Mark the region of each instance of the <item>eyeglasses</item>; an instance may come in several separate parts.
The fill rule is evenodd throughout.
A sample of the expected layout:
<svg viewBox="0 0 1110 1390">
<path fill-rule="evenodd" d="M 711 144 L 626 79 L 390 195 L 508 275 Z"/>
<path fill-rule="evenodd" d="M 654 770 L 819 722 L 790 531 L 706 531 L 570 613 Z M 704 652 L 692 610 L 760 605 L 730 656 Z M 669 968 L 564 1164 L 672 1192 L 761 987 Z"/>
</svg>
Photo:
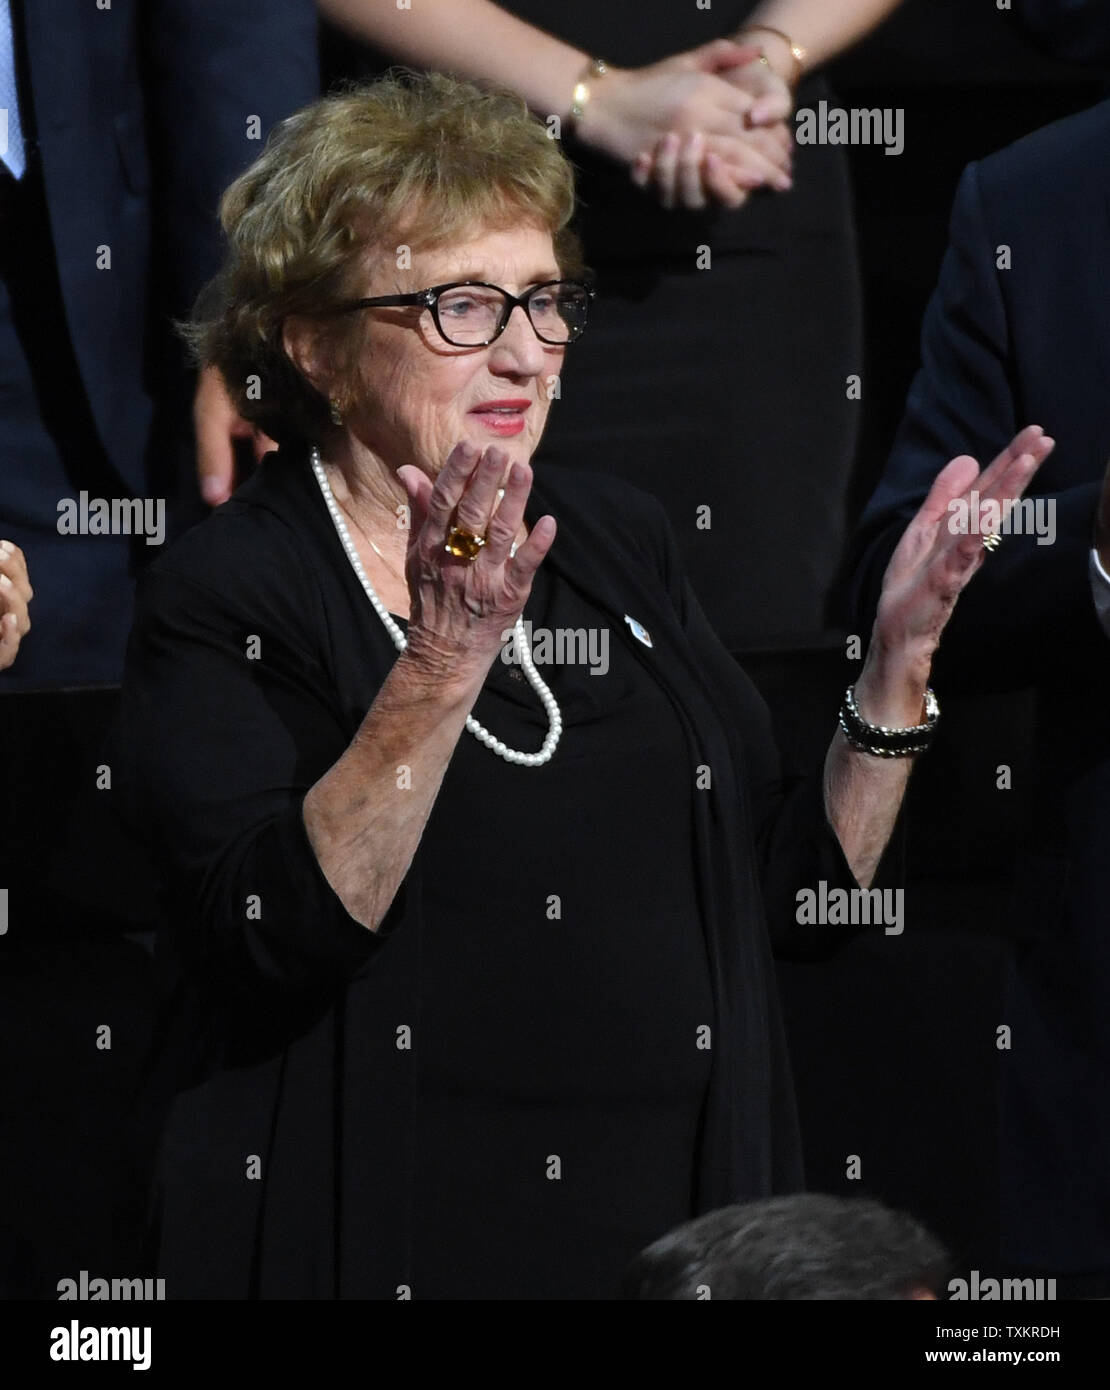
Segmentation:
<svg viewBox="0 0 1110 1390">
<path fill-rule="evenodd" d="M 439 335 L 450 345 L 464 347 L 490 345 L 502 334 L 514 309 L 519 306 L 523 308 L 539 340 L 545 344 L 562 346 L 577 339 L 585 329 L 589 303 L 597 294 L 592 286 L 576 281 L 556 280 L 536 285 L 518 297 L 497 286 L 477 281 L 454 282 L 407 294 L 364 298 L 339 307 L 337 312 L 344 313 L 372 307 L 419 305 L 430 310 Z"/>
</svg>

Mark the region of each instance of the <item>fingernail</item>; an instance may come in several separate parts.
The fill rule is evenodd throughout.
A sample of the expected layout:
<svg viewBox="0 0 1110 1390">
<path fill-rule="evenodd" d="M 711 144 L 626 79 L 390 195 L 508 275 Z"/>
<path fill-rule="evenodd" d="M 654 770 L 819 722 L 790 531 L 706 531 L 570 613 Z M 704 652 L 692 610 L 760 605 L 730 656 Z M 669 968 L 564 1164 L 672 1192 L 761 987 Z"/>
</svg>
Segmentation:
<svg viewBox="0 0 1110 1390">
<path fill-rule="evenodd" d="M 224 487 L 220 480 L 214 477 L 204 477 L 201 482 L 201 491 L 203 499 L 210 505 L 216 505 L 223 499 Z"/>
<path fill-rule="evenodd" d="M 13 553 L 15 548 L 13 543 L 7 540 L 0 541 L 0 550 L 9 555 Z"/>
<path fill-rule="evenodd" d="M 7 589 L 12 588 L 12 582 L 10 578 L 6 575 L 0 575 L 0 588 Z"/>
</svg>

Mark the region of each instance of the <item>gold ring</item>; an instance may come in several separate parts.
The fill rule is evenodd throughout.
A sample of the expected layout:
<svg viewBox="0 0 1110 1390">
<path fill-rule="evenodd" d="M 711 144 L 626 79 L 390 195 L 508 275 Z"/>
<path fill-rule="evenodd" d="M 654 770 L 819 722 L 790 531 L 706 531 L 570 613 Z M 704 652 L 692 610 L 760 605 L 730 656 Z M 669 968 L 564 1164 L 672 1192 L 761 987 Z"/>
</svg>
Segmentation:
<svg viewBox="0 0 1110 1390">
<path fill-rule="evenodd" d="M 991 533 L 982 537 L 983 548 L 992 554 L 997 550 L 1001 543 L 1001 538 L 999 534 L 995 533 Z"/>
<path fill-rule="evenodd" d="M 445 550 L 454 557 L 471 561 L 475 560 L 486 543 L 485 538 L 457 526 L 452 526 L 448 531 Z"/>
</svg>

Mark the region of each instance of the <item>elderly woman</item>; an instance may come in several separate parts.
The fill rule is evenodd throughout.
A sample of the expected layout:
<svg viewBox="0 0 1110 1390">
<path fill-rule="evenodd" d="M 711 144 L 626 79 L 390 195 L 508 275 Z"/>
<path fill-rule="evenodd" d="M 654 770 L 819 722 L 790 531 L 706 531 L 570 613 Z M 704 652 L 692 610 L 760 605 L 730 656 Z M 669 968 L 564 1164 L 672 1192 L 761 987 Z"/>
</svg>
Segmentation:
<svg viewBox="0 0 1110 1390">
<path fill-rule="evenodd" d="M 800 1184 L 798 1137 L 771 962 L 771 940 L 809 949 L 823 929 L 796 922 L 795 893 L 876 882 L 910 767 L 936 716 L 925 698 L 931 655 L 960 589 L 983 558 L 982 542 L 943 525 L 948 501 L 972 488 L 1004 500 L 1018 495 L 1051 445 L 1030 428 L 981 476 L 970 458 L 948 465 L 892 562 L 877 631 L 820 778 L 784 788 L 765 707 L 710 629 L 679 569 L 667 516 L 649 496 L 596 473 L 531 470 L 567 349 L 586 327 L 590 298 L 568 227 L 574 206 L 570 166 L 518 98 L 439 77 L 399 78 L 319 102 L 290 119 L 223 200 L 229 259 L 192 331 L 200 354 L 220 368 L 243 411 L 281 444 L 232 500 L 175 546 L 145 577 L 129 654 L 120 754 L 131 817 L 158 851 L 169 889 L 164 962 L 175 993 L 164 1025 L 163 1079 L 173 1092 L 157 1166 L 157 1270 L 172 1297 L 612 1297 L 637 1250 L 696 1213 Z"/>
</svg>

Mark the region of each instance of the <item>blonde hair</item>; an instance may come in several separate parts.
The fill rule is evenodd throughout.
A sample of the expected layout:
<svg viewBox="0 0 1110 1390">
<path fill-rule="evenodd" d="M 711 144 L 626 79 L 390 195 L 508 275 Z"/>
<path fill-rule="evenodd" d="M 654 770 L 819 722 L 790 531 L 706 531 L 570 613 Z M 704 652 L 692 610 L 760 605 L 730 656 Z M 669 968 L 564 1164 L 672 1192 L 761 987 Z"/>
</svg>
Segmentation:
<svg viewBox="0 0 1110 1390">
<path fill-rule="evenodd" d="M 527 221 L 550 231 L 561 275 L 573 277 L 582 273 L 580 245 L 570 226 L 574 210 L 573 171 L 558 146 L 520 98 L 505 90 L 485 90 L 445 75 L 394 70 L 373 83 L 332 94 L 300 110 L 276 128 L 259 159 L 226 189 L 219 212 L 229 248 L 221 271 L 201 295 L 190 322 L 181 327 L 198 361 L 218 367 L 240 412 L 280 442 L 317 438 L 328 423 L 328 403 L 289 359 L 283 347 L 283 323 L 289 315 L 324 316 L 357 294 L 369 249 L 435 249 L 488 229 L 498 230 Z M 330 331 L 334 359 L 349 379 L 365 337 L 365 315 L 336 315 Z"/>
</svg>

